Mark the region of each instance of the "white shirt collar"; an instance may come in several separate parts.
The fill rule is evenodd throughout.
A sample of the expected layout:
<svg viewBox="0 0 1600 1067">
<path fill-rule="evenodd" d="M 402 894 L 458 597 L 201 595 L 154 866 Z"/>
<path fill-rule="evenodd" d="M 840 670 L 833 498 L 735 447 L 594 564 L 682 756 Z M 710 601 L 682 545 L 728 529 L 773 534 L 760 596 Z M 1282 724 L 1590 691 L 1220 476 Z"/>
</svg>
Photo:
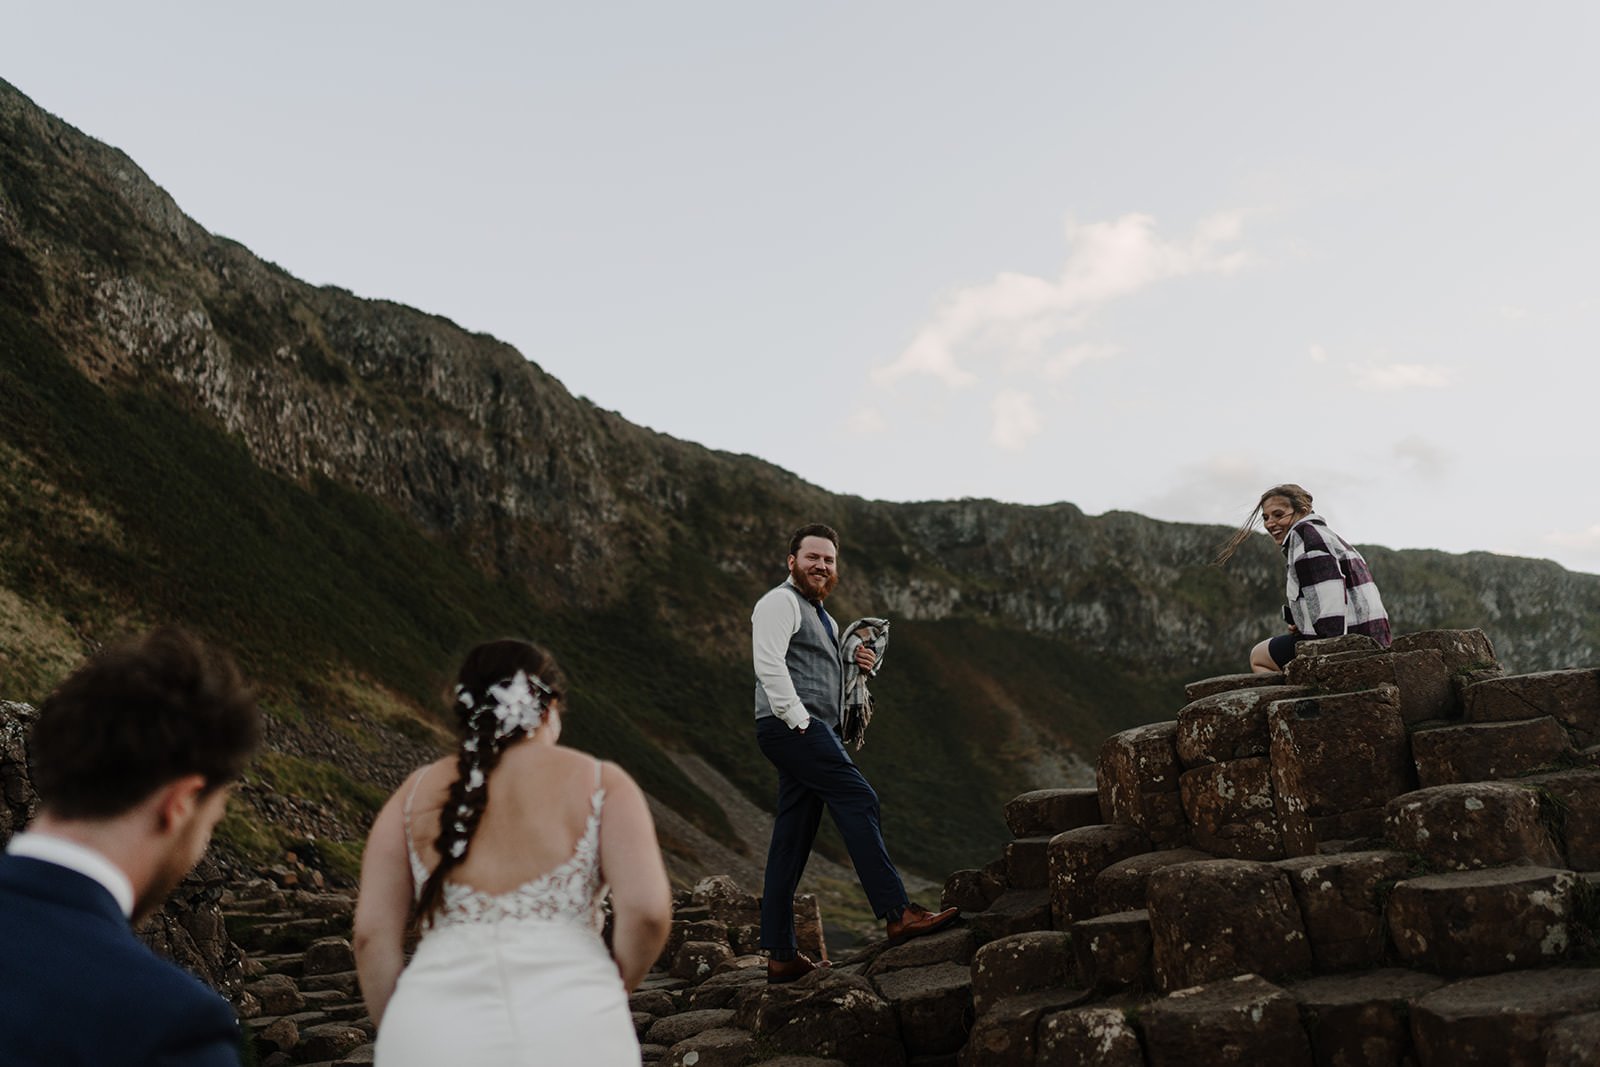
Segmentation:
<svg viewBox="0 0 1600 1067">
<path fill-rule="evenodd" d="M 14 835 L 6 849 L 8 854 L 44 861 L 74 871 L 100 884 L 113 896 L 125 917 L 131 917 L 134 903 L 134 893 L 131 881 L 123 871 L 101 853 L 86 846 L 62 837 L 37 831 L 29 831 Z"/>
</svg>

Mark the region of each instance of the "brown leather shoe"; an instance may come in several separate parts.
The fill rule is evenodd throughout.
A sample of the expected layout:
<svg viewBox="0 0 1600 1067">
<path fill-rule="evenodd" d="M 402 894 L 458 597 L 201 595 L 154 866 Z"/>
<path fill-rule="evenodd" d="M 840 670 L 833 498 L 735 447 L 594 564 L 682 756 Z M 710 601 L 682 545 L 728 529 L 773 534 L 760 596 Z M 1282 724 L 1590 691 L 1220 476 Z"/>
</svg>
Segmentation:
<svg viewBox="0 0 1600 1067">
<path fill-rule="evenodd" d="M 907 905 L 899 918 L 888 922 L 886 928 L 888 944 L 893 947 L 911 938 L 932 933 L 946 927 L 959 916 L 959 908 L 952 907 L 936 913 L 932 912 L 912 902 Z"/>
<path fill-rule="evenodd" d="M 824 960 L 819 962 L 811 960 L 805 953 L 797 953 L 793 960 L 783 961 L 767 959 L 767 984 L 782 984 L 792 982 L 820 968 L 831 968 L 831 961 Z"/>
</svg>

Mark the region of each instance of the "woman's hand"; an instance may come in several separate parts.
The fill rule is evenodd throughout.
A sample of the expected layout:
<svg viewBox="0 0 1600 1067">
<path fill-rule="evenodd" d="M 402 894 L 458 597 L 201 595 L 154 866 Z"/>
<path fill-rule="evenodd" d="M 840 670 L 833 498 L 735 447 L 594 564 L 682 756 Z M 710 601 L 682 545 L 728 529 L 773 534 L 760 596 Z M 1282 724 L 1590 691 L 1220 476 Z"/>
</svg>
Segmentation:
<svg viewBox="0 0 1600 1067">
<path fill-rule="evenodd" d="M 861 670 L 870 672 L 876 663 L 876 652 L 866 644 L 857 647 L 854 654 L 854 661 Z"/>
</svg>

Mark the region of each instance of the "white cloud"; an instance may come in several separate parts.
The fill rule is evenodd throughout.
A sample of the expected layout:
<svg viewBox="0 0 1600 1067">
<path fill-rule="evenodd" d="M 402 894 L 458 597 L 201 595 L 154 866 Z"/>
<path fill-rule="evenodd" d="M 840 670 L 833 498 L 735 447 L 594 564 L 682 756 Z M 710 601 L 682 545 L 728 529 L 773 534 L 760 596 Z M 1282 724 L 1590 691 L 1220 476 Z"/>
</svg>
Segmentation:
<svg viewBox="0 0 1600 1067">
<path fill-rule="evenodd" d="M 1074 368 L 1088 362 L 1111 358 L 1121 352 L 1117 346 L 1108 344 L 1081 344 L 1070 346 L 1045 362 L 1042 369 L 1043 377 L 1049 382 L 1058 382 L 1067 377 Z"/>
<path fill-rule="evenodd" d="M 1438 364 L 1416 364 L 1394 363 L 1381 365 L 1371 364 L 1353 365 L 1357 387 L 1371 391 L 1394 391 L 1422 388 L 1434 389 L 1447 387 L 1453 382 L 1454 369 Z"/>
<path fill-rule="evenodd" d="M 1240 238 L 1243 222 L 1238 214 L 1222 214 L 1200 221 L 1189 240 L 1162 240 L 1156 233 L 1155 220 L 1146 214 L 1129 214 L 1109 222 L 1065 225 L 1070 251 L 1058 278 L 1049 279 L 1013 272 L 1001 273 L 989 282 L 963 288 L 944 298 L 910 343 L 893 361 L 872 371 L 877 384 L 887 384 L 912 375 L 928 375 L 955 389 L 975 385 L 979 377 L 961 364 L 963 360 L 981 355 L 991 360 L 1039 352 L 1060 334 L 1080 328 L 1097 307 L 1168 279 L 1204 273 L 1230 273 L 1246 263 L 1246 253 L 1232 247 Z"/>
<path fill-rule="evenodd" d="M 1557 530 L 1546 534 L 1543 539 L 1546 543 L 1562 548 L 1593 556 L 1600 556 L 1600 524 L 1596 524 L 1585 529 L 1573 532 Z"/>
<path fill-rule="evenodd" d="M 1505 318 L 1511 320 L 1520 320 L 1526 318 L 1528 314 L 1527 310 L 1523 307 L 1512 305 L 1501 305 L 1498 310 L 1500 315 Z"/>
<path fill-rule="evenodd" d="M 1455 459 L 1449 452 L 1415 435 L 1411 435 L 1396 441 L 1392 448 L 1393 458 L 1409 466 L 1414 473 L 1430 478 L 1441 477 L 1452 465 Z"/>
<path fill-rule="evenodd" d="M 1032 395 L 1019 390 L 1007 389 L 997 393 L 991 402 L 993 421 L 991 432 L 991 442 L 999 448 L 1010 451 L 1020 451 L 1026 447 L 1030 439 L 1038 434 L 1042 428 L 1042 422 Z"/>
<path fill-rule="evenodd" d="M 1314 343 L 1310 346 L 1309 355 L 1312 361 L 1316 363 L 1325 363 L 1328 357 L 1327 351 L 1323 345 Z"/>
<path fill-rule="evenodd" d="M 889 428 L 887 421 L 881 412 L 876 407 L 868 406 L 856 409 L 845 421 L 845 428 L 848 433 L 867 435 L 879 435 L 887 432 Z"/>
</svg>

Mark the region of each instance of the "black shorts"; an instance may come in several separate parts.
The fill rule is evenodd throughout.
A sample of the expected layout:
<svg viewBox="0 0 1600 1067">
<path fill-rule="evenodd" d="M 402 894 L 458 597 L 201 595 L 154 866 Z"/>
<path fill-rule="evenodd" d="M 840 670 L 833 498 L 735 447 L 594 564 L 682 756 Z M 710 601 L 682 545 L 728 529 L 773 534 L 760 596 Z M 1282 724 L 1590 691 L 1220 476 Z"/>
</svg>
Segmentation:
<svg viewBox="0 0 1600 1067">
<path fill-rule="evenodd" d="M 1268 645 L 1268 655 L 1280 669 L 1284 668 L 1296 653 L 1296 647 L 1299 642 L 1309 639 L 1303 635 L 1294 633 L 1285 633 L 1270 639 Z"/>
</svg>

